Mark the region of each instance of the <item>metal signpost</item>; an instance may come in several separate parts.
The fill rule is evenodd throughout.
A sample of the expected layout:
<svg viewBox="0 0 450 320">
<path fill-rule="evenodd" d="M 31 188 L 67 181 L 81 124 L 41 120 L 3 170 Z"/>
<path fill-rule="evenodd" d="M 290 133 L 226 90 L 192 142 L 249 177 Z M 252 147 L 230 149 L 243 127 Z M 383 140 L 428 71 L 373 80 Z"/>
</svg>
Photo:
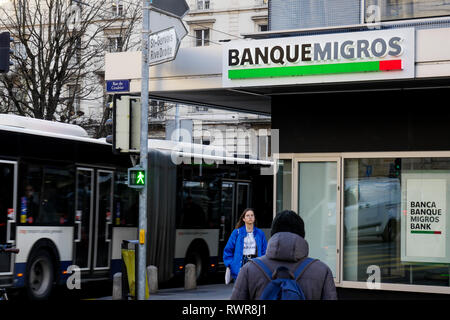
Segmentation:
<svg viewBox="0 0 450 320">
<path fill-rule="evenodd" d="M 143 15 L 142 38 L 141 42 L 142 48 L 141 92 L 141 126 L 140 149 L 140 166 L 146 174 L 148 171 L 148 113 L 149 91 L 149 86 L 148 82 L 149 76 L 148 49 L 149 51 L 149 36 L 150 32 L 149 27 L 149 8 L 152 0 L 143 0 Z M 147 192 L 148 188 L 147 183 L 147 173 L 144 178 L 145 182 L 141 190 L 139 197 L 139 232 L 138 261 L 136 276 L 136 294 L 137 300 L 145 300 L 146 262 L 146 245 L 145 241 L 147 228 Z"/>
<path fill-rule="evenodd" d="M 146 248 L 147 228 L 147 203 L 148 181 L 148 115 L 149 93 L 149 47 L 151 30 L 157 34 L 152 36 L 156 37 L 155 46 L 162 46 L 159 48 L 162 58 L 158 62 L 154 61 L 152 65 L 169 61 L 175 58 L 181 39 L 188 33 L 180 18 L 185 15 L 189 8 L 185 0 L 143 0 L 143 19 L 141 44 L 142 48 L 141 93 L 141 125 L 140 148 L 140 156 L 139 175 L 136 181 L 141 190 L 139 198 L 139 234 L 138 259 L 136 277 L 136 294 L 137 300 L 144 300 L 146 294 L 145 290 L 146 286 Z M 157 21 L 158 25 L 151 24 L 150 11 L 157 11 L 161 19 Z M 174 24 L 171 25 L 162 25 L 168 21 Z M 167 41 L 163 40 L 164 36 Z"/>
</svg>

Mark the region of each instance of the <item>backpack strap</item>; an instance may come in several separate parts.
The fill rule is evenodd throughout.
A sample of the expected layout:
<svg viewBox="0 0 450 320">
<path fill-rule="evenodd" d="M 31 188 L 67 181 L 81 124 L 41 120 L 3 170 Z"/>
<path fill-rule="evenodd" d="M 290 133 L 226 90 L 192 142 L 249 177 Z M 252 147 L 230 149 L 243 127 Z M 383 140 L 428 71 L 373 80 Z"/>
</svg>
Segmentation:
<svg viewBox="0 0 450 320">
<path fill-rule="evenodd" d="M 252 262 L 256 264 L 263 272 L 267 277 L 269 280 L 270 282 L 272 279 L 272 273 L 270 269 L 259 259 L 257 258 L 255 258 L 249 261 Z"/>
<path fill-rule="evenodd" d="M 307 257 L 301 262 L 299 266 L 296 270 L 294 274 L 294 277 L 296 281 L 301 277 L 303 273 L 310 265 L 316 261 L 318 261 L 318 259 L 315 259 Z"/>
</svg>

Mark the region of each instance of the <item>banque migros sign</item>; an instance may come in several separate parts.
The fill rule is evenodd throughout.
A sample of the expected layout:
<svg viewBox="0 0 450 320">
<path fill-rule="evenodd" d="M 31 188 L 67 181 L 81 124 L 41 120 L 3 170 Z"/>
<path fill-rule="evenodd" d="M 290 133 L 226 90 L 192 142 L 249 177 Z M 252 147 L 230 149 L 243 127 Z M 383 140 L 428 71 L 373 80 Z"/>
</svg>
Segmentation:
<svg viewBox="0 0 450 320">
<path fill-rule="evenodd" d="M 222 82 L 224 87 L 256 86 L 273 85 L 377 80 L 410 78 L 414 78 L 415 48 L 415 32 L 413 28 L 383 30 L 296 37 L 290 37 L 259 40 L 243 40 L 230 42 L 223 47 L 223 65 Z"/>
</svg>

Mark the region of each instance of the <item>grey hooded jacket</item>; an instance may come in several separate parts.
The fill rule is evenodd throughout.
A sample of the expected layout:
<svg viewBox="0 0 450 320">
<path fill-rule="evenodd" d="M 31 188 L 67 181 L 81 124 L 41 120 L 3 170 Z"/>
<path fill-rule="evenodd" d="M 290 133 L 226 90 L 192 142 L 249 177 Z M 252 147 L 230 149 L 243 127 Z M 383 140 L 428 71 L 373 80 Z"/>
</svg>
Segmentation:
<svg viewBox="0 0 450 320">
<path fill-rule="evenodd" d="M 278 232 L 271 237 L 268 243 L 266 254 L 260 258 L 269 269 L 274 271 L 281 265 L 285 266 L 294 273 L 303 258 L 308 256 L 309 250 L 308 243 L 303 238 L 296 234 L 288 232 Z M 337 300 L 337 295 L 332 273 L 328 266 L 320 261 L 314 261 L 304 272 L 302 276 L 298 279 L 298 283 L 308 300 Z M 254 263 L 248 262 L 242 268 L 235 283 L 230 300 L 257 300 L 261 295 L 269 281 L 261 269 Z"/>
</svg>

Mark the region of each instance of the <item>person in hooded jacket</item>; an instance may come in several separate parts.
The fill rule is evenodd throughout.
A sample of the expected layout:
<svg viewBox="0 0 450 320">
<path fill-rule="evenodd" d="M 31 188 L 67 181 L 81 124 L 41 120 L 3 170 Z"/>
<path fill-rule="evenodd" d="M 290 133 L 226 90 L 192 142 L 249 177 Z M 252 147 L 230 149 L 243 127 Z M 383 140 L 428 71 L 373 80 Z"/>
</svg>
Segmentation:
<svg viewBox="0 0 450 320">
<path fill-rule="evenodd" d="M 268 243 L 267 251 L 265 256 L 259 258 L 272 272 L 280 266 L 286 266 L 293 274 L 304 258 L 308 257 L 309 249 L 307 241 L 304 239 L 305 235 L 304 223 L 300 216 L 291 210 L 287 210 L 277 214 L 272 223 L 271 237 Z M 323 262 L 316 260 L 307 267 L 297 282 L 305 295 L 307 300 L 337 300 L 337 295 L 332 273 L 329 267 Z M 230 300 L 255 300 L 259 299 L 269 281 L 268 277 L 264 273 L 255 263 L 247 263 L 240 271 L 233 289 Z"/>
<path fill-rule="evenodd" d="M 264 232 L 255 226 L 256 221 L 253 209 L 247 208 L 242 213 L 224 249 L 223 256 L 223 260 L 225 267 L 230 268 L 231 277 L 235 280 L 237 277 L 242 266 L 255 257 L 259 257 L 265 254 L 267 246 L 267 241 Z"/>
</svg>

